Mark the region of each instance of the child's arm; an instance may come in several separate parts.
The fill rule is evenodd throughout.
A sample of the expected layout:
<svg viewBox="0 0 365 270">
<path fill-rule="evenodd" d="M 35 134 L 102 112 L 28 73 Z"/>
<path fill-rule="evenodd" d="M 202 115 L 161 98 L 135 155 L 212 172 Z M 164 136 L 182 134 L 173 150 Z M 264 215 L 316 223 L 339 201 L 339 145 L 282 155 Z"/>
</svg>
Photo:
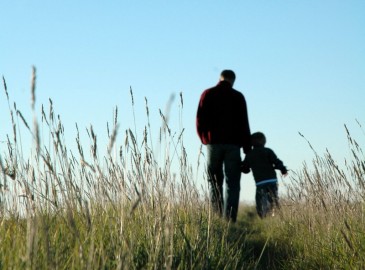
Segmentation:
<svg viewBox="0 0 365 270">
<path fill-rule="evenodd" d="M 282 175 L 286 176 L 288 172 L 287 168 L 285 167 L 283 163 L 276 155 L 272 150 L 271 153 L 272 157 L 273 166 L 274 164 L 274 169 L 277 169 L 281 171 Z"/>
<path fill-rule="evenodd" d="M 286 175 L 288 171 L 287 168 L 286 168 L 281 160 L 277 158 L 275 162 L 274 163 L 274 168 L 280 170 L 283 175 Z"/>
</svg>

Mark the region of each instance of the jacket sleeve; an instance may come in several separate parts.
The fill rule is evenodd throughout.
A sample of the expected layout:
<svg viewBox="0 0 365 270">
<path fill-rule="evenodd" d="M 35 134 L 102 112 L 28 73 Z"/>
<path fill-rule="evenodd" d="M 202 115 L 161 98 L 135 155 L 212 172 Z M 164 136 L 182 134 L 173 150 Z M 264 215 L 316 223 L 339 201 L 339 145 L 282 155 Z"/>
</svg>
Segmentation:
<svg viewBox="0 0 365 270">
<path fill-rule="evenodd" d="M 242 123 L 241 121 L 242 129 L 242 145 L 244 153 L 246 154 L 250 152 L 252 148 L 251 139 L 250 125 L 249 124 L 248 113 L 246 101 L 243 95 L 242 108 L 241 107 L 242 118 Z"/>
<path fill-rule="evenodd" d="M 274 166 L 274 169 L 280 170 L 282 174 L 286 174 L 287 173 L 287 169 L 284 165 L 283 163 L 276 155 L 271 149 L 270 152 L 270 158 Z"/>
<path fill-rule="evenodd" d="M 205 92 L 203 92 L 200 98 L 197 111 L 196 120 L 196 128 L 198 135 L 200 139 L 203 144 L 207 144 L 206 136 L 207 130 L 207 128 L 206 112 L 207 114 L 206 109 L 204 105 L 205 101 Z"/>
</svg>

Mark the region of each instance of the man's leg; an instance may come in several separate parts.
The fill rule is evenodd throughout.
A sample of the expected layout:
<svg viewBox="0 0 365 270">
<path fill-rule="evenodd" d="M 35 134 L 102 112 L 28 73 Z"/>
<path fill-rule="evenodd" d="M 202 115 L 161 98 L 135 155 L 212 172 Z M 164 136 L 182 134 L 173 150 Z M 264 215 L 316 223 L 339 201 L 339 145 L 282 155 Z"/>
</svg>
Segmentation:
<svg viewBox="0 0 365 270">
<path fill-rule="evenodd" d="M 237 217 L 239 203 L 240 189 L 240 183 L 241 175 L 240 166 L 241 160 L 240 151 L 240 147 L 233 145 L 225 145 L 224 170 L 225 175 L 226 179 L 226 193 L 224 205 L 224 210 L 226 218 L 234 222 L 236 221 Z"/>
<path fill-rule="evenodd" d="M 215 212 L 222 216 L 223 212 L 223 182 L 224 178 L 223 173 L 223 154 L 222 149 L 220 145 L 207 145 L 207 165 L 208 181 L 212 206 Z"/>
</svg>

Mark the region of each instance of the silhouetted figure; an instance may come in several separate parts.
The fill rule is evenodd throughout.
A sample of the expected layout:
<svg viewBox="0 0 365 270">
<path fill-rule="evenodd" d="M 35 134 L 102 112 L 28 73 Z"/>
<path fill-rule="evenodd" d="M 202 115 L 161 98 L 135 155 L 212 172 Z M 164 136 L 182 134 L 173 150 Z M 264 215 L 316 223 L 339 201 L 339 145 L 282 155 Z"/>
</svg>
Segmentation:
<svg viewBox="0 0 365 270">
<path fill-rule="evenodd" d="M 201 95 L 198 107 L 196 121 L 197 131 L 202 143 L 207 146 L 207 168 L 211 202 L 214 210 L 221 215 L 234 222 L 236 221 L 239 202 L 241 170 L 240 172 L 241 154 L 241 148 L 243 148 L 244 153 L 248 153 L 251 149 L 249 121 L 248 120 L 246 101 L 242 93 L 234 89 L 235 73 L 230 70 L 223 70 L 217 85 L 204 91 Z M 225 195 L 223 195 L 223 186 L 225 180 L 226 190 Z"/>
<path fill-rule="evenodd" d="M 251 139 L 253 147 L 253 150 L 248 153 L 242 163 L 241 171 L 245 173 L 249 173 L 251 168 L 256 184 L 256 197 L 255 195 L 257 213 L 262 218 L 269 214 L 274 215 L 273 211 L 275 206 L 278 208 L 280 207 L 278 199 L 278 182 L 275 170 L 276 169 L 280 170 L 283 175 L 287 176 L 287 170 L 283 163 L 270 148 L 265 148 L 266 140 L 265 135 L 260 132 L 252 133 Z"/>
</svg>

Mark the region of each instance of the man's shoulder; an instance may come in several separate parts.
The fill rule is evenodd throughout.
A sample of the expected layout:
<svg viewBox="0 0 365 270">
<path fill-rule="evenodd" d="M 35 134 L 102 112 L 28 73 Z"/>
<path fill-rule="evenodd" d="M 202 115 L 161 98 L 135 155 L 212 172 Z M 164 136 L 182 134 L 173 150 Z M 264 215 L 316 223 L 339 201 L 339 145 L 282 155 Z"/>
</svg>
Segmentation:
<svg viewBox="0 0 365 270">
<path fill-rule="evenodd" d="M 245 98 L 242 92 L 233 88 L 225 89 L 228 88 L 224 85 L 219 84 L 214 86 L 213 86 L 204 90 L 203 91 L 201 95 L 203 97 L 210 96 L 210 95 L 214 96 L 219 93 L 224 93 L 224 95 L 227 95 L 232 96 L 237 99 L 240 100 L 245 100 Z"/>
<path fill-rule="evenodd" d="M 221 87 L 220 86 L 219 84 L 217 85 L 215 85 L 210 87 L 203 91 L 205 92 L 209 92 L 217 90 Z"/>
<path fill-rule="evenodd" d="M 218 87 L 217 86 L 213 86 L 213 87 L 208 88 L 202 91 L 204 92 L 201 93 L 201 97 L 206 97 L 211 95 L 215 95 L 214 94 L 218 89 Z"/>
<path fill-rule="evenodd" d="M 244 98 L 244 96 L 242 92 L 236 89 L 232 88 L 232 90 L 234 94 L 243 98 Z"/>
</svg>

